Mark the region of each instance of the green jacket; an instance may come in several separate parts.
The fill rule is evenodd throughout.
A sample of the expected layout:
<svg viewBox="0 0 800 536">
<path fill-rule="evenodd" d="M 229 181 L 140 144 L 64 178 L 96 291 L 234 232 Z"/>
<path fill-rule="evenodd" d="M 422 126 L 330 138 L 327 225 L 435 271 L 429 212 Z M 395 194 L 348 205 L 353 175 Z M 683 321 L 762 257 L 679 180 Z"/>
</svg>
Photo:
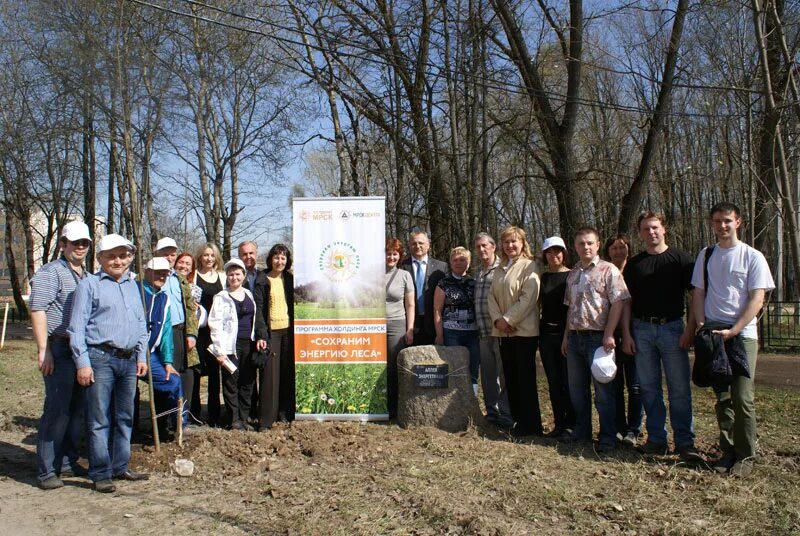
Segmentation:
<svg viewBox="0 0 800 536">
<path fill-rule="evenodd" d="M 198 320 L 196 314 L 196 306 L 192 294 L 191 285 L 184 276 L 178 275 L 179 279 L 183 298 L 183 302 L 185 314 L 185 336 L 194 338 L 197 342 L 198 332 Z M 186 357 L 188 367 L 198 366 L 200 362 L 198 351 L 195 347 L 188 351 Z"/>
</svg>

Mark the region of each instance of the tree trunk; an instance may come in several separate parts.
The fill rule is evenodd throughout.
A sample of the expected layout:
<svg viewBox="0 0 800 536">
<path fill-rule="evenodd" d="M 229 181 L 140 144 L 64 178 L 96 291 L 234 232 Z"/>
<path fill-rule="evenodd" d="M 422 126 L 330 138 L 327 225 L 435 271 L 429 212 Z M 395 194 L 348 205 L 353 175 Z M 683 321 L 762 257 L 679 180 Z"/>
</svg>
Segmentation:
<svg viewBox="0 0 800 536">
<path fill-rule="evenodd" d="M 23 297 L 23 291 L 18 272 L 13 246 L 15 239 L 13 228 L 13 221 L 10 210 L 6 210 L 5 219 L 4 238 L 6 263 L 14 301 L 17 308 L 24 316 L 27 316 L 28 310 L 27 305 Z"/>
<path fill-rule="evenodd" d="M 664 64 L 664 69 L 656 105 L 653 113 L 649 121 L 649 127 L 640 162 L 637 172 L 629 190 L 622 199 L 617 227 L 618 232 L 631 234 L 631 226 L 634 214 L 638 209 L 649 178 L 651 165 L 656 152 L 659 136 L 665 124 L 669 107 L 679 47 L 683 29 L 684 21 L 688 7 L 688 0 L 679 0 L 675 15 L 667 53 Z"/>
</svg>

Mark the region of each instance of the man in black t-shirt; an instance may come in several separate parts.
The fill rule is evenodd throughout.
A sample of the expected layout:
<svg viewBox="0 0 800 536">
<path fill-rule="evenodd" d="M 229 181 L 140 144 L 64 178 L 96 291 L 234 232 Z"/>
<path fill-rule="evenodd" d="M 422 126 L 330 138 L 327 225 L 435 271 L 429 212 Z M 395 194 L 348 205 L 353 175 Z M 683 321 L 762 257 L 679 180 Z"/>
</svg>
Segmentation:
<svg viewBox="0 0 800 536">
<path fill-rule="evenodd" d="M 691 309 L 686 327 L 683 322 L 686 292 L 690 290 L 694 259 L 683 251 L 667 246 L 665 239 L 666 230 L 665 216 L 648 210 L 638 217 L 639 234 L 647 249 L 630 259 L 625 268 L 624 277 L 632 297 L 623 315 L 623 326 L 632 326 L 632 338 L 630 331 L 625 329 L 623 347 L 626 352 L 635 356 L 642 400 L 646 415 L 647 441 L 639 450 L 645 454 L 667 454 L 666 410 L 662 390 L 662 366 L 667 383 L 671 422 L 676 450 L 684 461 L 698 461 L 703 460 L 694 445 L 694 439 L 688 349 L 693 338 L 694 320 Z"/>
</svg>

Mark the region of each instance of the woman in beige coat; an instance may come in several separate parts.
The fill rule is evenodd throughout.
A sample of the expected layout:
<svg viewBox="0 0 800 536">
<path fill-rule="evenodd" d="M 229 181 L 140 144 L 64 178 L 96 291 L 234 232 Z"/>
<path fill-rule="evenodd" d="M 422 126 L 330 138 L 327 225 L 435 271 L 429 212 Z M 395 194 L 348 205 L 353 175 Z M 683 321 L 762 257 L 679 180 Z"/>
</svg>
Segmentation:
<svg viewBox="0 0 800 536">
<path fill-rule="evenodd" d="M 493 324 L 493 336 L 499 337 L 501 357 L 511 413 L 515 423 L 512 433 L 516 436 L 539 435 L 543 433 L 536 381 L 535 356 L 539 333 L 539 315 L 538 301 L 540 264 L 533 259 L 525 230 L 511 225 L 502 232 L 500 242 L 502 246 L 501 261 L 495 273 L 489 298 L 489 311 Z"/>
</svg>

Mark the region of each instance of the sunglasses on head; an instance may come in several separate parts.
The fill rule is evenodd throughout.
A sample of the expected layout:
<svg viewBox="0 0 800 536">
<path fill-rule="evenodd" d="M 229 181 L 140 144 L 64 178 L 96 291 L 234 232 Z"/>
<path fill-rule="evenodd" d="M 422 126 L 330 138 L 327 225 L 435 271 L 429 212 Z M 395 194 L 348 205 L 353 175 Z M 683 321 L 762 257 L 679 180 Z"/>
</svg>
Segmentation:
<svg viewBox="0 0 800 536">
<path fill-rule="evenodd" d="M 71 244 L 75 247 L 81 247 L 88 248 L 92 242 L 88 239 L 81 239 L 74 241 L 70 241 Z"/>
</svg>

